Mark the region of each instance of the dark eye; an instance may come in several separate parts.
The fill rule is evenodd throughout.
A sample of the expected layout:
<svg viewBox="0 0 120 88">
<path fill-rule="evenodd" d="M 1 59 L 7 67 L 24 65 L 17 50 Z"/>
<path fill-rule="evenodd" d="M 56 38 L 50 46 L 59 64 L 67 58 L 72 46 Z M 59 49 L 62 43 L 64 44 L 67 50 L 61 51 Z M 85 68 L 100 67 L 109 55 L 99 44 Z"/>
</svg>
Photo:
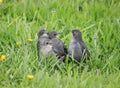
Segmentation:
<svg viewBox="0 0 120 88">
<path fill-rule="evenodd" d="M 46 46 L 47 45 L 50 43 L 46 42 Z"/>
<path fill-rule="evenodd" d="M 54 34 L 55 37 L 57 34 Z"/>
<path fill-rule="evenodd" d="M 49 42 L 46 42 L 47 45 L 52 43 L 48 41 Z"/>
</svg>

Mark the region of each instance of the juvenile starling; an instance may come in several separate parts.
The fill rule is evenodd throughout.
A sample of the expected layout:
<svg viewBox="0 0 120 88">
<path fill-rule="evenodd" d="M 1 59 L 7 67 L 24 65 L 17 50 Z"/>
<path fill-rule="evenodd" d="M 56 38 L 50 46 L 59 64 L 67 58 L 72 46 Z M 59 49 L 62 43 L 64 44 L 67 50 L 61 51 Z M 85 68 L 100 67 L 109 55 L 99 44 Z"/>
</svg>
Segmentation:
<svg viewBox="0 0 120 88">
<path fill-rule="evenodd" d="M 51 40 L 53 52 L 57 55 L 59 60 L 62 61 L 64 61 L 66 57 L 67 53 L 67 50 L 63 42 L 57 37 L 59 33 L 58 33 L 54 31 L 53 31 L 49 33 L 49 37 Z"/>
<path fill-rule="evenodd" d="M 90 58 L 90 54 L 83 40 L 82 39 L 82 33 L 77 29 L 73 30 L 72 31 L 72 37 L 73 35 L 71 42 L 70 41 L 69 52 L 68 50 L 69 55 L 72 55 L 74 59 L 76 59 L 79 63 L 81 61 L 86 62 L 86 58 Z"/>
<path fill-rule="evenodd" d="M 45 29 L 43 29 L 39 31 L 38 36 L 38 44 L 37 42 L 38 56 L 39 60 L 41 60 L 41 58 L 45 57 L 46 59 L 51 56 L 52 56 L 53 52 L 52 51 L 52 46 L 50 42 L 50 40 Z"/>
</svg>

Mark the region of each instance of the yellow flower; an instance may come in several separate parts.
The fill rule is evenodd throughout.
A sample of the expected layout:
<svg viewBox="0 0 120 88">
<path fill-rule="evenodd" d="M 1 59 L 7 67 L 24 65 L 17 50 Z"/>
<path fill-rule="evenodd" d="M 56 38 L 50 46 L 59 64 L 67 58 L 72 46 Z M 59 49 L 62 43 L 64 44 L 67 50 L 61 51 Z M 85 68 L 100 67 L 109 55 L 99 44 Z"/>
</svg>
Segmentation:
<svg viewBox="0 0 120 88">
<path fill-rule="evenodd" d="M 4 61 L 6 58 L 5 54 L 4 56 L 3 54 L 0 58 L 0 61 Z"/>
<path fill-rule="evenodd" d="M 28 40 L 28 42 L 32 42 L 33 41 L 30 37 Z"/>
<path fill-rule="evenodd" d="M 21 46 L 22 43 L 18 41 L 17 43 L 16 41 L 16 45 Z"/>
<path fill-rule="evenodd" d="M 29 75 L 26 77 L 30 80 L 34 78 L 34 76 L 33 75 Z"/>
<path fill-rule="evenodd" d="M 0 5 L 3 1 L 4 0 L 0 0 Z"/>
</svg>

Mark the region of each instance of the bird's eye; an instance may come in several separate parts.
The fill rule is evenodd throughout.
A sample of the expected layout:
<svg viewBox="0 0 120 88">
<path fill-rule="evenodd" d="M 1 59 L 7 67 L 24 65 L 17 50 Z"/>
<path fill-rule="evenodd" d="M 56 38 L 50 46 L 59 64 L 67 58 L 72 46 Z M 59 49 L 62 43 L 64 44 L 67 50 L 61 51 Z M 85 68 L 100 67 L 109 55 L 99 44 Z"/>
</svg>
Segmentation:
<svg viewBox="0 0 120 88">
<path fill-rule="evenodd" d="M 50 43 L 46 42 L 47 45 Z"/>
<path fill-rule="evenodd" d="M 57 34 L 54 34 L 55 37 Z"/>
<path fill-rule="evenodd" d="M 53 43 L 49 42 L 46 42 L 46 45 L 51 45 Z"/>
</svg>

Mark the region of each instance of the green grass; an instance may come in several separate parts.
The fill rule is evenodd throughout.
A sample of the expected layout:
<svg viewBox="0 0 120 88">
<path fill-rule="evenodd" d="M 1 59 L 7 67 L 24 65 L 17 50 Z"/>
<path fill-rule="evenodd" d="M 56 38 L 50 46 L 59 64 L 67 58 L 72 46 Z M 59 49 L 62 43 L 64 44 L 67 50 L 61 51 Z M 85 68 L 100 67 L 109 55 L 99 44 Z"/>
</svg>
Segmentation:
<svg viewBox="0 0 120 88">
<path fill-rule="evenodd" d="M 3 0 L 3 3 L 0 4 L 0 55 L 5 54 L 6 56 L 6 60 L 0 63 L 0 88 L 120 88 L 120 42 L 120 1 L 118 0 Z M 67 62 L 59 65 L 58 64 L 59 70 L 54 70 L 54 60 L 47 62 L 44 65 L 38 64 L 37 55 L 37 46 L 36 48 L 37 40 L 37 34 L 40 28 L 45 28 L 49 31 L 53 30 L 53 29 L 62 33 L 60 37 L 65 43 L 66 46 L 68 47 L 72 36 L 69 30 L 76 28 L 79 28 L 82 32 L 84 40 L 90 51 L 91 55 L 91 59 L 85 64 L 81 63 L 79 67 L 74 63 L 67 64 Z M 27 75 L 31 74 L 35 77 L 31 80 L 27 79 Z M 17 41 L 23 42 L 20 48 L 16 44 Z M 32 38 L 33 42 L 29 43 L 27 40 L 28 38 Z M 50 58 L 53 59 L 55 58 Z"/>
</svg>

